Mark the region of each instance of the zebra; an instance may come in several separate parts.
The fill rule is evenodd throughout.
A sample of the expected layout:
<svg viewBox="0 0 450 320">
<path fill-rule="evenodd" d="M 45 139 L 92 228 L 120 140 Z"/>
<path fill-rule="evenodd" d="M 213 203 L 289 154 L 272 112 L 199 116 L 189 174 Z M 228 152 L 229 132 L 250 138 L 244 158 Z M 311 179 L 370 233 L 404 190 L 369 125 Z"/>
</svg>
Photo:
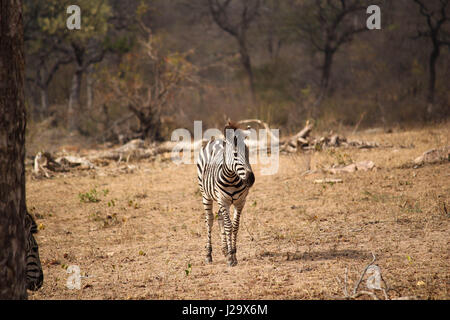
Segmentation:
<svg viewBox="0 0 450 320">
<path fill-rule="evenodd" d="M 39 256 L 39 250 L 38 245 L 33 235 L 38 232 L 37 226 L 32 216 L 26 211 L 25 222 L 26 244 L 26 283 L 27 289 L 32 291 L 36 291 L 42 286 L 43 282 L 43 272 Z"/>
<path fill-rule="evenodd" d="M 207 229 L 206 246 L 206 263 L 212 263 L 211 229 L 212 229 L 214 217 L 212 212 L 214 200 L 219 206 L 218 214 L 218 222 L 220 229 L 222 244 L 222 252 L 226 258 L 229 266 L 234 266 L 237 264 L 236 253 L 236 243 L 240 217 L 249 191 L 256 180 L 249 162 L 249 150 L 244 141 L 245 137 L 248 136 L 248 131 L 244 131 L 237 128 L 237 126 L 229 122 L 224 129 L 224 139 L 211 139 L 200 151 L 197 161 L 197 168 L 199 188 L 202 195 L 202 200 L 206 216 L 205 220 Z M 233 219 L 230 218 L 230 208 L 232 204 L 234 207 L 234 212 Z"/>
</svg>

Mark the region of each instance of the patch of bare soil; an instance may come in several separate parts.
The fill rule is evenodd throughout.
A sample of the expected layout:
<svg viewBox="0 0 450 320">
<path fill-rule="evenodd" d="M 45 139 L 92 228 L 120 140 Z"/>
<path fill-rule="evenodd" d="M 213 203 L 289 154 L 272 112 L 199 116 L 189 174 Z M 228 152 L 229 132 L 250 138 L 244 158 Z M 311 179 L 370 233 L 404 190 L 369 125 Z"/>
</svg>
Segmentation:
<svg viewBox="0 0 450 320">
<path fill-rule="evenodd" d="M 348 290 L 352 290 L 364 269 L 371 261 L 374 253 L 384 281 L 382 285 L 389 298 L 414 297 L 421 299 L 449 299 L 450 278 L 449 255 L 450 223 L 450 166 L 448 161 L 417 167 L 406 165 L 428 150 L 449 146 L 450 131 L 445 127 L 387 134 L 363 134 L 356 137 L 385 147 L 363 149 L 345 148 L 300 152 L 281 156 L 278 174 L 261 176 L 259 165 L 254 166 L 256 182 L 248 196 L 238 237 L 238 266 L 229 268 L 220 250 L 218 225 L 215 221 L 213 232 L 213 264 L 204 264 L 205 229 L 204 214 L 196 180 L 196 165 L 177 165 L 169 161 L 144 159 L 138 162 L 111 164 L 100 172 L 89 170 L 63 172 L 49 178 L 32 178 L 30 165 L 27 181 L 27 203 L 39 226 L 38 240 L 45 278 L 43 288 L 29 295 L 30 299 L 338 299 L 343 297 L 346 271 Z M 338 165 L 346 165 L 370 160 L 376 165 L 369 170 L 331 173 L 325 169 Z M 67 268 L 71 265 L 78 265 L 82 276 L 80 289 L 69 289 Z M 360 284 L 361 290 L 367 290 L 367 273 Z M 371 290 L 380 299 L 386 298 L 380 290 Z M 372 299 L 373 296 L 363 294 L 357 299 Z"/>
</svg>

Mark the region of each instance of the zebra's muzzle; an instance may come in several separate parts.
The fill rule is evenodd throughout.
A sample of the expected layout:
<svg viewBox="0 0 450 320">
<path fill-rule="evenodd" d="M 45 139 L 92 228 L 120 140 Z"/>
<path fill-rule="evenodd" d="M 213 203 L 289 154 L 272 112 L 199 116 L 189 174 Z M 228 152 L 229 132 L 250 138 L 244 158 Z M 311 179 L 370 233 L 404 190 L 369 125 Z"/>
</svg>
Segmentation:
<svg viewBox="0 0 450 320">
<path fill-rule="evenodd" d="M 252 173 L 251 171 L 247 173 L 247 178 L 245 180 L 246 185 L 249 187 L 250 187 L 254 184 L 255 180 L 255 175 L 254 177 L 253 171 Z"/>
<path fill-rule="evenodd" d="M 38 277 L 37 279 L 32 279 L 34 280 L 27 279 L 27 289 L 32 291 L 36 291 L 42 287 L 43 283 L 43 273 L 41 272 Z"/>
</svg>

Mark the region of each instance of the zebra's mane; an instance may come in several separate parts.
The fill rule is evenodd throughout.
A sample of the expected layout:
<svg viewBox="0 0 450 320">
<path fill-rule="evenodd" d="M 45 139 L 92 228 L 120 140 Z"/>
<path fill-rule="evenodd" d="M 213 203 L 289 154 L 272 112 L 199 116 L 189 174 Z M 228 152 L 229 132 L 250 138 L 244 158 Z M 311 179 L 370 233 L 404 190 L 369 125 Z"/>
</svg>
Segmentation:
<svg viewBox="0 0 450 320">
<path fill-rule="evenodd" d="M 225 137 L 226 135 L 226 131 L 227 129 L 238 130 L 239 128 L 238 124 L 234 122 L 230 121 L 229 120 L 227 124 L 224 128 L 224 129 L 223 133 Z"/>
</svg>

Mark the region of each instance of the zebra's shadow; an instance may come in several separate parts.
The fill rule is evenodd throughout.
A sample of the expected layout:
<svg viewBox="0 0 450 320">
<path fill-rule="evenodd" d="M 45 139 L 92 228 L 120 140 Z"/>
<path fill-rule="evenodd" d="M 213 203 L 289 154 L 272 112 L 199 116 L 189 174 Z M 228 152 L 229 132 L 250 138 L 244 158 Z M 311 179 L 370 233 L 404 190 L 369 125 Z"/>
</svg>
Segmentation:
<svg viewBox="0 0 450 320">
<path fill-rule="evenodd" d="M 307 261 L 334 260 L 341 258 L 345 259 L 360 260 L 370 260 L 371 256 L 370 252 L 349 249 L 337 250 L 332 250 L 319 251 L 291 252 L 277 252 L 267 251 L 260 254 L 260 257 L 273 257 L 280 258 L 286 261 L 294 261 L 298 260 Z"/>
</svg>

